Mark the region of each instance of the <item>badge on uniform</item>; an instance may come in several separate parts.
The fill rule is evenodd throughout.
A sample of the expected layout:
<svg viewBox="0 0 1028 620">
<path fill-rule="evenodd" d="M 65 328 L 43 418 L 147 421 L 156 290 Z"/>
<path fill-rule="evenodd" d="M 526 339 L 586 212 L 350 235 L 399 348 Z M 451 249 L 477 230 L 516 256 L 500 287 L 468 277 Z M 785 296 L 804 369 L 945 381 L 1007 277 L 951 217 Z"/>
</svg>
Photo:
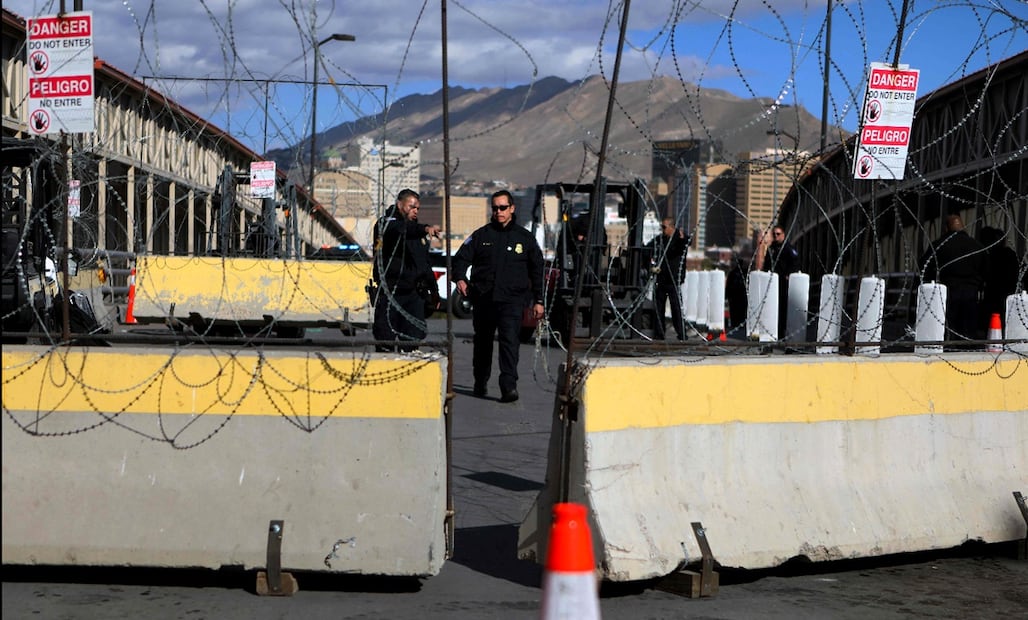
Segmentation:
<svg viewBox="0 0 1028 620">
<path fill-rule="evenodd" d="M 521 243 L 517 243 L 515 246 L 514 251 L 515 253 L 519 254 L 523 253 L 523 247 Z"/>
</svg>

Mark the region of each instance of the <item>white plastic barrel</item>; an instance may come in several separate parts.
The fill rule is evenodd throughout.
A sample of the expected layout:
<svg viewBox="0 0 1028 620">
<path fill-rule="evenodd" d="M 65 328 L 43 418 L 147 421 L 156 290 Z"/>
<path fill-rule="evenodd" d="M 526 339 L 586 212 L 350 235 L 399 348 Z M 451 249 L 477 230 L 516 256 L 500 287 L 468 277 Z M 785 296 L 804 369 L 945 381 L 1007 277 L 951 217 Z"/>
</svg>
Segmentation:
<svg viewBox="0 0 1028 620">
<path fill-rule="evenodd" d="M 842 276 L 833 274 L 822 275 L 818 317 L 817 342 L 838 342 L 840 337 L 842 313 L 845 296 L 845 280 Z M 816 346 L 816 354 L 836 354 L 839 349 L 838 345 Z"/>
<path fill-rule="evenodd" d="M 947 286 L 933 282 L 921 284 L 918 290 L 918 296 L 915 320 L 915 342 L 939 342 L 945 340 L 945 314 L 947 295 Z M 915 345 L 915 353 L 922 354 L 939 353 L 943 352 L 943 347 L 940 343 L 933 345 Z"/>
<path fill-rule="evenodd" d="M 855 342 L 877 342 L 881 340 L 884 309 L 885 280 L 870 276 L 861 279 L 858 300 Z M 871 346 L 856 347 L 855 353 L 865 355 L 879 355 L 881 346 L 876 344 Z"/>
<path fill-rule="evenodd" d="M 754 271 L 749 273 L 747 311 L 747 332 L 749 339 L 764 342 L 778 340 L 778 275 L 773 273 L 760 271 Z"/>
<path fill-rule="evenodd" d="M 1005 339 L 1012 340 L 1019 340 L 1020 342 L 1009 343 L 1005 346 L 1008 350 L 1028 355 L 1028 292 L 1023 291 L 1020 293 L 1008 296 L 1006 300 L 1006 320 Z"/>
<path fill-rule="evenodd" d="M 707 318 L 708 311 L 709 295 L 710 271 L 700 271 L 697 278 L 698 287 L 696 309 L 696 317 L 695 321 L 698 326 L 703 327 L 707 326 L 708 316 Z"/>
<path fill-rule="evenodd" d="M 810 275 L 800 272 L 789 275 L 788 286 L 787 313 L 786 333 L 783 340 L 794 342 L 806 342 L 807 311 L 809 298 Z"/>
<path fill-rule="evenodd" d="M 724 331 L 725 327 L 725 296 L 726 274 L 720 270 L 708 271 L 708 294 L 707 321 L 708 329 L 712 331 Z"/>
<path fill-rule="evenodd" d="M 697 310 L 699 285 L 698 281 L 699 275 L 696 271 L 690 270 L 686 272 L 686 276 L 684 284 L 683 299 L 685 303 L 685 319 L 686 323 L 693 324 L 697 321 Z"/>
</svg>

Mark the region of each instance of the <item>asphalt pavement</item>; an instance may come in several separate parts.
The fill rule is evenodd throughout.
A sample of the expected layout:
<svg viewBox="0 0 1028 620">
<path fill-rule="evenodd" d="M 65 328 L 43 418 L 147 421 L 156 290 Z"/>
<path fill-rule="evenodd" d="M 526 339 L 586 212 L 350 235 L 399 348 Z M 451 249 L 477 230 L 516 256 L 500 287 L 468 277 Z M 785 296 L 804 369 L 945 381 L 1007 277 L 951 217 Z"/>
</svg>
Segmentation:
<svg viewBox="0 0 1028 620">
<path fill-rule="evenodd" d="M 470 319 L 453 322 L 454 346 L 453 460 L 452 467 L 456 525 L 455 552 L 438 575 L 424 580 L 309 574 L 296 574 L 300 589 L 293 597 L 258 597 L 254 592 L 254 574 L 246 572 L 122 569 L 68 569 L 3 566 L 3 618 L 80 619 L 271 619 L 275 618 L 514 619 L 539 617 L 541 567 L 516 558 L 517 529 L 544 482 L 546 448 L 553 414 L 556 376 L 567 353 L 545 341 L 522 345 L 518 402 L 500 404 L 495 372 L 486 399 L 472 396 Z M 762 572 L 722 572 L 720 589 L 714 598 L 688 599 L 661 590 L 652 582 L 602 587 L 600 604 L 604 619 L 677 618 L 734 619 L 838 618 L 842 619 L 979 618 L 1028 618 L 1028 561 L 1016 559 L 1016 545 L 971 545 L 946 551 L 812 566 L 789 566 Z M 446 335 L 445 319 L 431 320 L 430 338 Z"/>
</svg>

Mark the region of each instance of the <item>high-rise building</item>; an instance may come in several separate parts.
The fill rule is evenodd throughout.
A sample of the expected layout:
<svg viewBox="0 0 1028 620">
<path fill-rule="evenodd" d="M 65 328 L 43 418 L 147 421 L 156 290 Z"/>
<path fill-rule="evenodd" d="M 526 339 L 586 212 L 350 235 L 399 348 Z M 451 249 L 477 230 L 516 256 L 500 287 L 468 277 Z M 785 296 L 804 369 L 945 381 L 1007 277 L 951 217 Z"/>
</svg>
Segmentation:
<svg viewBox="0 0 1028 620">
<path fill-rule="evenodd" d="M 707 186 L 710 180 L 723 173 L 727 166 L 715 163 L 722 146 L 716 141 L 689 139 L 674 140 L 659 140 L 654 142 L 652 158 L 652 173 L 659 186 L 667 186 L 667 193 L 665 197 L 658 196 L 658 214 L 662 217 L 672 217 L 678 226 L 692 234 L 692 247 L 701 248 L 706 246 Z"/>
<path fill-rule="evenodd" d="M 771 227 L 775 222 L 782 202 L 806 164 L 811 161 L 806 151 L 787 151 L 771 148 L 760 151 L 740 152 L 739 163 L 736 167 L 736 198 L 738 213 L 735 232 L 738 240 L 749 238 L 753 230 L 762 231 Z"/>
<path fill-rule="evenodd" d="M 350 144 L 347 156 L 348 168 L 354 170 L 368 178 L 374 197 L 374 212 L 367 215 L 374 217 L 380 215 L 386 207 L 394 202 L 396 194 L 403 189 L 408 188 L 419 192 L 421 152 L 419 146 L 402 146 L 392 145 L 387 141 L 378 144 L 370 138 L 364 137 Z"/>
</svg>

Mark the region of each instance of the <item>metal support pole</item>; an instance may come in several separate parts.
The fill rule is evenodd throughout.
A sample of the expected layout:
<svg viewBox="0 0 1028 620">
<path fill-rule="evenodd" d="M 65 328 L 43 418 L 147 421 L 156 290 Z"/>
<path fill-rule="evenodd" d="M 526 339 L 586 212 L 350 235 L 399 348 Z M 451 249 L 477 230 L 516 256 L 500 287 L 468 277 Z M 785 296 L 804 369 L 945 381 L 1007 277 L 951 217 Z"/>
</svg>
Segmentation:
<svg viewBox="0 0 1028 620">
<path fill-rule="evenodd" d="M 334 40 L 339 41 L 356 41 L 355 36 L 347 34 L 340 34 L 336 33 L 314 44 L 314 57 L 312 103 L 310 146 L 310 152 L 308 176 L 308 190 L 313 201 L 314 197 L 314 180 L 316 157 L 316 142 L 317 92 L 319 83 L 320 47 L 326 43 Z"/>
</svg>

